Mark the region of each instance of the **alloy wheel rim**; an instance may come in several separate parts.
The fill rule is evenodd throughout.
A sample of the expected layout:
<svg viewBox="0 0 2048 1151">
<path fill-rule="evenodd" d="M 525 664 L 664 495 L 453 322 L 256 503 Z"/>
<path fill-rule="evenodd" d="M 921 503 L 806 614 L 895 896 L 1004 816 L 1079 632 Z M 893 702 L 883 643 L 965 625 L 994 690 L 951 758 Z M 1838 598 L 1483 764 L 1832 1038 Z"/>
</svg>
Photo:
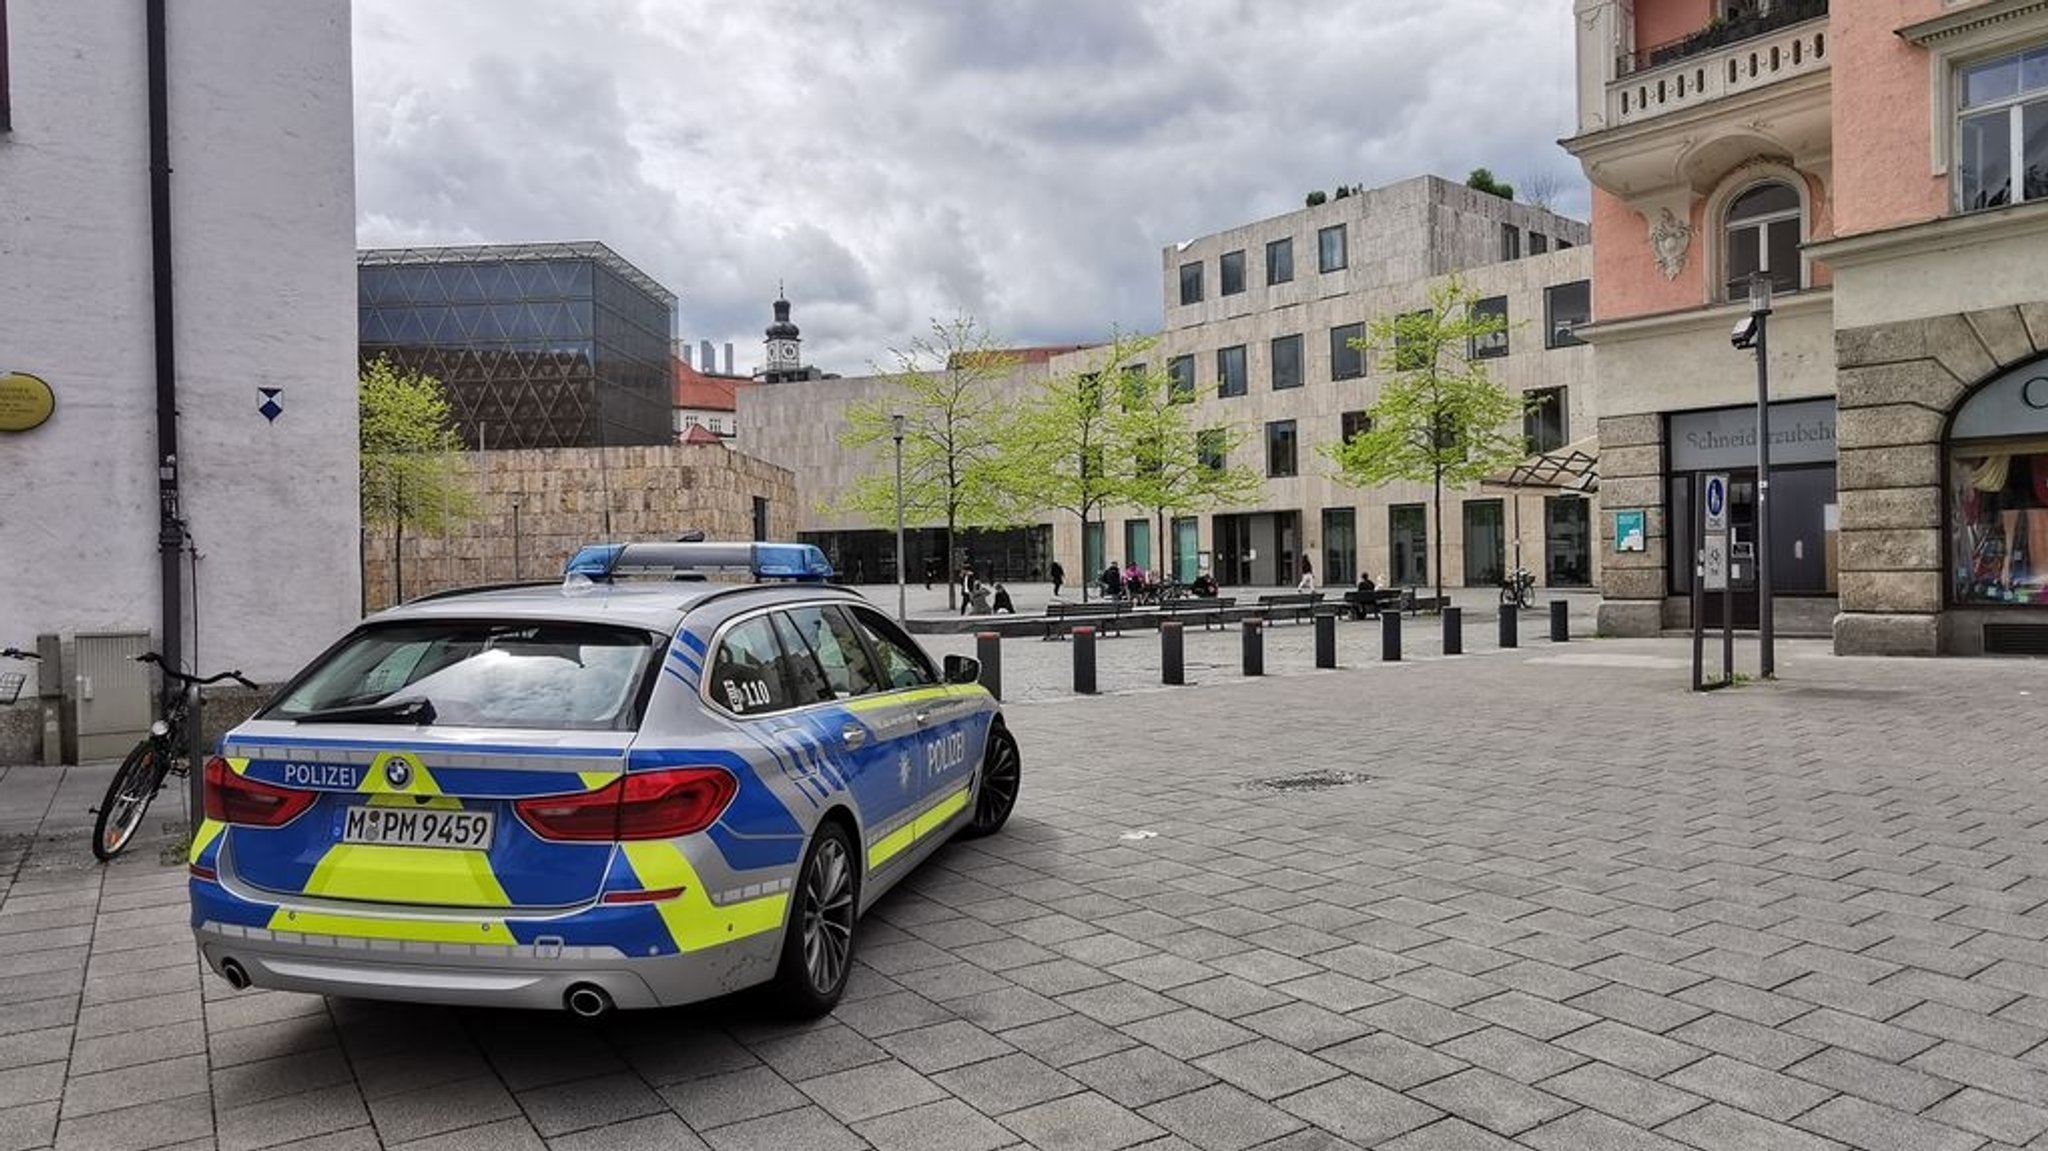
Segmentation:
<svg viewBox="0 0 2048 1151">
<path fill-rule="evenodd" d="M 987 827 L 1005 817 L 1015 801 L 1018 789 L 1019 763 L 1014 745 L 1005 738 L 998 745 L 983 779 L 977 810 L 977 823 Z"/>
<path fill-rule="evenodd" d="M 851 871 L 844 845 L 836 838 L 821 841 L 805 880 L 802 935 L 806 970 L 814 991 L 827 995 L 839 985 L 850 957 L 854 916 Z"/>
</svg>

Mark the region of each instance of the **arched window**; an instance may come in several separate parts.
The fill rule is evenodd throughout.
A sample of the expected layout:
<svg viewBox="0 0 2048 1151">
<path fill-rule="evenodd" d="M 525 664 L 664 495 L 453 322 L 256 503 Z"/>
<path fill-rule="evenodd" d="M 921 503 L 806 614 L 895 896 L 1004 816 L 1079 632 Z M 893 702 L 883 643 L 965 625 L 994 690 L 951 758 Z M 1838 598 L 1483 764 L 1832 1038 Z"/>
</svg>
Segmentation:
<svg viewBox="0 0 2048 1151">
<path fill-rule="evenodd" d="M 1799 249 L 1802 239 L 1802 211 L 1799 193 L 1788 183 L 1774 181 L 1759 184 L 1737 195 L 1729 204 L 1725 215 L 1724 278 L 1728 300 L 1746 297 L 1751 274 L 1760 272 L 1768 275 L 1776 292 L 1793 292 L 1803 287 L 1802 261 Z"/>
<path fill-rule="evenodd" d="M 1958 407 L 1949 431 L 1948 460 L 1951 598 L 1957 604 L 2028 604 L 2048 607 L 2048 359 L 2011 369 L 1982 386 Z"/>
</svg>

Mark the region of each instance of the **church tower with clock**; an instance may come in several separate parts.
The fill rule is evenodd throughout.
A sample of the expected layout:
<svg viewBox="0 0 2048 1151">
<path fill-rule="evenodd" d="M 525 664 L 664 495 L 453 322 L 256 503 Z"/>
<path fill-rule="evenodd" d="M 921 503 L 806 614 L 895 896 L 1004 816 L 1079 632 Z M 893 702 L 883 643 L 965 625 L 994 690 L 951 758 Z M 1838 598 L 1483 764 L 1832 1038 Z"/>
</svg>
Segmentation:
<svg viewBox="0 0 2048 1151">
<path fill-rule="evenodd" d="M 755 374 L 755 379 L 768 383 L 817 379 L 821 374 L 802 363 L 800 330 L 790 319 L 791 305 L 779 286 L 778 297 L 773 304 L 774 321 L 766 328 L 764 344 L 765 354 L 764 364 Z"/>
</svg>

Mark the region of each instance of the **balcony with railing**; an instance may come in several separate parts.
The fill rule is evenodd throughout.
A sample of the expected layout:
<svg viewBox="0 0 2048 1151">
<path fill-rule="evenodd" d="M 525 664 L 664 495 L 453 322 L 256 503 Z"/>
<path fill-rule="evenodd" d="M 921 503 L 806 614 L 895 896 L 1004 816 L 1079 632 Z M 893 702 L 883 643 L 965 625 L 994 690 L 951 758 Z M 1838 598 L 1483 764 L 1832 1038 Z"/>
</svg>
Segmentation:
<svg viewBox="0 0 2048 1151">
<path fill-rule="evenodd" d="M 1828 68 L 1828 0 L 1777 0 L 1742 8 L 1685 37 L 1620 55 L 1616 62 L 1616 79 L 1607 86 L 1607 124 L 1612 127 L 1624 127 Z"/>
</svg>

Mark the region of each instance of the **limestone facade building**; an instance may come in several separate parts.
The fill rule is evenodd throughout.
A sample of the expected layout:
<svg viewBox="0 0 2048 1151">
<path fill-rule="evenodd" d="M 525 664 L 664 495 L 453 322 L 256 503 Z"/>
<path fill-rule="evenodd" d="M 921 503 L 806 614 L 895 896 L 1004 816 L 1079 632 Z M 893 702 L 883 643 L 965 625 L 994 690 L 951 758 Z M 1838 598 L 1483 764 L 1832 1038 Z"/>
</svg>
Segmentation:
<svg viewBox="0 0 2048 1151">
<path fill-rule="evenodd" d="M 1475 489 L 1446 495 L 1444 525 L 1435 523 L 1428 486 L 1399 484 L 1363 491 L 1339 485 L 1317 447 L 1342 437 L 1374 402 L 1391 366 L 1348 345 L 1371 319 L 1425 306 L 1431 285 L 1454 273 L 1510 326 L 1504 337 L 1481 352 L 1493 377 L 1512 390 L 1550 401 L 1528 429 L 1543 449 L 1590 437 L 1594 424 L 1590 351 L 1573 334 L 1590 313 L 1588 229 L 1583 223 L 1434 177 L 1419 177 L 1166 247 L 1161 254 L 1162 323 L 1152 358 L 1193 385 L 1197 426 L 1238 428 L 1245 434 L 1237 463 L 1263 477 L 1255 500 L 1171 521 L 1163 541 L 1146 510 L 1114 507 L 1086 530 L 1070 515 L 1046 514 L 1038 525 L 965 550 L 980 571 L 1037 579 L 1056 558 L 1072 580 L 1113 560 L 1190 578 L 1205 569 L 1228 585 L 1293 585 L 1297 559 L 1306 550 L 1323 584 L 1352 581 L 1363 570 L 1383 584 L 1424 585 L 1433 582 L 1434 537 L 1443 532 L 1446 585 L 1493 586 L 1517 559 L 1548 586 L 1590 586 L 1599 576 L 1591 503 L 1583 493 Z M 743 390 L 738 414 L 747 449 L 796 473 L 801 532 L 845 556 L 859 550 L 866 575 L 879 582 L 893 569 L 893 528 L 834 511 L 832 501 L 856 475 L 890 466 L 886 453 L 858 454 L 839 444 L 844 412 L 854 402 L 890 394 L 887 376 Z M 1090 370 L 1103 353 L 1084 349 L 1026 358 L 1002 386 L 1019 403 L 1049 376 Z M 916 578 L 928 535 L 913 531 L 911 573 Z"/>
<path fill-rule="evenodd" d="M 1769 331 L 1772 479 L 1767 501 L 1779 630 L 1831 631 L 1840 653 L 2048 652 L 2048 306 L 2048 50 L 2048 4 L 2035 0 L 1876 0 L 1831 8 L 1824 0 L 1577 0 L 1579 132 L 1566 142 L 1594 183 L 1594 343 L 1602 451 L 1603 536 L 1623 514 L 1647 521 L 1647 550 L 1613 555 L 1603 582 L 1603 629 L 1640 634 L 1687 621 L 1693 564 L 1692 484 L 1705 472 L 1729 473 L 1737 542 L 1756 525 L 1756 379 L 1751 359 L 1728 348 L 1730 328 L 1750 313 L 1746 288 L 1754 272 L 1774 286 Z M 1737 622 L 1755 621 L 1756 597 L 1737 594 Z"/>
</svg>

